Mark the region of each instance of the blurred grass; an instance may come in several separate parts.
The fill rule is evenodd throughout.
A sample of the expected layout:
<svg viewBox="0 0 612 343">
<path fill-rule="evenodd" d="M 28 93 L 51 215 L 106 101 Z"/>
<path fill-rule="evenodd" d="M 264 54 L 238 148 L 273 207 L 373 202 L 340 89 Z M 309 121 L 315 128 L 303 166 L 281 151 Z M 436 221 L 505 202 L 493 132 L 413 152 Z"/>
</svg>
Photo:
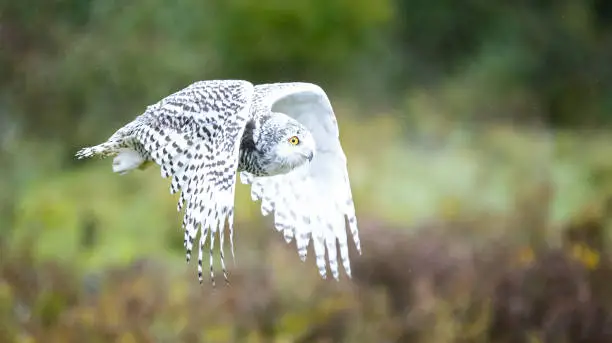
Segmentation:
<svg viewBox="0 0 612 343">
<path fill-rule="evenodd" d="M 604 157 L 610 154 L 610 139 L 603 133 L 590 133 L 587 140 L 582 133 L 529 131 L 506 125 L 467 128 L 440 120 L 433 111 L 416 128 L 397 126 L 397 113 L 375 116 L 370 119 L 345 120 L 354 109 L 347 106 L 337 108 L 343 144 L 347 155 L 357 210 L 360 216 L 408 226 L 434 218 L 449 219 L 490 215 L 509 218 L 515 214 L 517 200 L 530 189 L 544 186 L 554 190 L 548 204 L 541 204 L 546 220 L 555 225 L 565 223 L 596 201 L 603 201 L 612 186 L 602 174 L 611 168 Z M 170 251 L 172 256 L 180 249 L 180 214 L 175 212 L 177 197 L 169 194 L 167 180 L 160 179 L 158 167 L 121 176 L 110 173 L 109 161 L 99 160 L 79 161 L 76 169 L 65 171 L 52 160 L 52 153 L 35 158 L 39 154 L 35 147 L 27 145 L 21 153 L 13 151 L 15 157 L 14 176 L 16 192 L 13 204 L 16 214 L 11 242 L 28 240 L 36 234 L 36 255 L 71 261 L 81 254 L 79 247 L 85 228 L 92 226 L 96 228 L 95 249 L 79 260 L 80 268 L 100 267 L 107 263 L 124 263 L 142 255 Z M 258 205 L 250 201 L 249 187 L 239 184 L 236 198 L 237 222 L 261 222 Z M 415 111 L 428 112 L 427 104 L 417 104 Z"/>
<path fill-rule="evenodd" d="M 476 145 L 469 137 L 480 136 L 479 132 L 452 132 L 434 148 L 421 144 L 403 144 L 405 133 L 399 130 L 391 117 L 379 117 L 365 122 L 340 121 L 342 136 L 349 164 L 357 209 L 361 216 L 380 219 L 393 223 L 412 224 L 431 218 L 477 215 L 486 213 L 511 214 L 518 184 L 530 181 L 524 176 L 534 162 L 547 156 L 533 148 L 538 139 L 503 128 L 496 128 L 486 131 L 487 137 L 479 137 Z M 67 172 L 45 173 L 30 179 L 19 192 L 15 204 L 18 215 L 15 222 L 15 240 L 36 232 L 39 238 L 36 251 L 42 256 L 61 257 L 69 261 L 79 254 L 78 248 L 84 226 L 92 225 L 97 227 L 96 249 L 109 249 L 91 252 L 88 258 L 81 260 L 84 266 L 99 266 L 104 262 L 125 262 L 139 255 L 165 250 L 172 245 L 167 242 L 170 236 L 177 242 L 182 242 L 179 228 L 180 216 L 175 210 L 177 197 L 169 194 L 167 180 L 160 179 L 158 167 L 121 176 L 110 173 L 109 161 L 92 160 L 79 162 L 80 166 Z M 237 190 L 237 221 L 258 222 L 260 216 L 257 204 L 252 203 L 249 195 L 250 189 L 240 184 Z M 589 189 L 583 184 L 563 183 L 566 171 L 561 164 L 558 177 L 552 180 L 556 188 L 564 192 L 575 192 L 572 188 Z M 574 203 L 555 205 L 564 207 L 556 211 L 567 213 L 581 201 L 572 193 Z M 364 137 L 377 137 L 375 145 Z M 585 171 L 569 171 L 574 176 Z M 339 110 L 338 116 L 342 119 L 343 111 Z M 105 256 L 103 261 L 95 256 Z M 177 231 L 174 236 L 167 232 Z"/>
<path fill-rule="evenodd" d="M 353 255 L 357 284 L 320 281 L 311 258 L 301 264 L 292 246 L 286 246 L 259 212 L 258 204 L 251 202 L 248 188 L 239 184 L 236 199 L 236 267 L 231 268 L 231 286 L 214 289 L 197 285 L 195 265 L 185 265 L 179 215 L 175 210 L 177 197 L 169 194 L 167 181 L 160 178 L 158 167 L 121 176 L 111 173 L 109 160 L 80 161 L 76 168 L 66 170 L 48 154 L 41 154 L 34 143 L 14 149 L 12 204 L 14 211 L 11 229 L 3 234 L 0 295 L 4 316 L 3 341 L 79 341 L 83 334 L 91 341 L 150 342 L 198 341 L 205 342 L 309 342 L 320 336 L 334 341 L 367 342 L 380 340 L 438 342 L 485 342 L 498 316 L 511 315 L 495 307 L 495 293 L 505 277 L 524 272 L 563 245 L 565 226 L 595 219 L 606 225 L 606 204 L 612 188 L 607 157 L 612 146 L 606 134 L 590 132 L 587 140 L 583 133 L 530 131 L 506 125 L 467 128 L 437 119 L 435 112 L 413 127 L 397 126 L 396 113 L 348 121 L 354 109 L 341 103 L 337 109 L 342 140 L 347 155 L 357 209 L 364 237 L 364 256 Z M 588 273 L 608 269 L 609 257 L 601 248 L 574 242 L 553 263 L 578 263 Z M 500 238 L 504 243 L 496 254 L 489 250 Z M 487 263 L 499 264 L 497 274 L 491 274 Z M 450 262 L 459 270 L 452 273 L 442 266 Z M 456 281 L 464 285 L 459 289 L 447 289 Z M 510 331 L 508 322 L 494 333 Z M 545 293 L 539 293 L 525 301 L 537 301 Z M 389 307 L 378 297 L 390 297 Z M 545 244 L 541 251 L 534 237 Z M 457 319 L 457 310 L 468 316 Z M 407 323 L 401 316 L 408 309 Z M 421 250 L 431 244 L 439 248 Z M 426 232 L 438 233 L 433 239 Z"/>
</svg>

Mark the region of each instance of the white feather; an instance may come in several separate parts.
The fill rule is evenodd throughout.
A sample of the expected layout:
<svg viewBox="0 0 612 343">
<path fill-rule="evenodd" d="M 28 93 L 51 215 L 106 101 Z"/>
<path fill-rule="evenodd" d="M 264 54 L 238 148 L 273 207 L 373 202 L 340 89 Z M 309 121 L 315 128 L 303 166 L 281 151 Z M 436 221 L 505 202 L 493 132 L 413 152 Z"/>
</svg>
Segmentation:
<svg viewBox="0 0 612 343">
<path fill-rule="evenodd" d="M 275 215 L 275 228 L 284 234 L 285 239 L 289 242 L 294 238 L 301 259 L 305 260 L 309 241 L 313 239 L 316 261 L 321 277 L 326 278 L 326 262 L 328 262 L 334 279 L 339 279 L 337 256 L 337 246 L 339 246 L 342 263 L 347 275 L 351 278 L 351 272 L 346 233 L 346 219 L 349 219 L 349 228 L 358 252 L 362 253 L 346 164 L 346 158 L 339 140 L 339 132 L 335 116 L 327 95 L 320 87 L 307 83 L 262 84 L 255 87 L 255 95 L 261 97 L 259 104 L 262 113 L 266 109 L 286 114 L 297 120 L 310 130 L 316 142 L 316 153 L 312 162 L 286 174 L 269 177 L 256 177 L 245 172 L 241 173 L 241 181 L 252 185 L 251 194 L 253 200 L 261 200 L 262 213 L 266 215 L 274 210 Z M 327 250 L 327 261 L 325 257 Z"/>
<path fill-rule="evenodd" d="M 118 154 L 113 158 L 112 168 L 113 172 L 120 174 L 124 174 L 132 170 L 137 168 L 143 164 L 145 160 L 139 153 L 134 150 L 130 148 L 120 148 Z"/>
</svg>

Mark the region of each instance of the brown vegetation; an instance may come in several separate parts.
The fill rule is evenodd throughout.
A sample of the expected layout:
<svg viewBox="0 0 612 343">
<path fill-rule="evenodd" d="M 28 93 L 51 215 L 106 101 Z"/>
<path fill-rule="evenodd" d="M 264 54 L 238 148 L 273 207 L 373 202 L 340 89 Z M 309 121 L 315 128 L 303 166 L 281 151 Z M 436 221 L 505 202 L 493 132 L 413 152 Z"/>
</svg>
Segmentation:
<svg viewBox="0 0 612 343">
<path fill-rule="evenodd" d="M 313 275 L 304 276 L 304 280 L 279 281 L 296 273 L 280 268 L 234 269 L 229 286 L 198 285 L 192 273 L 173 273 L 173 266 L 150 260 L 139 260 L 129 266 L 80 277 L 71 269 L 56 263 L 37 264 L 29 258 L 25 249 L 23 255 L 2 259 L 0 266 L 0 296 L 2 307 L 1 341 L 78 342 L 244 342 L 250 341 L 343 342 L 612 342 L 612 289 L 608 285 L 612 270 L 611 260 L 603 248 L 590 246 L 589 237 L 601 234 L 601 223 L 591 220 L 566 228 L 567 247 L 538 250 L 490 238 L 480 247 L 475 247 L 461 228 L 476 224 L 462 223 L 433 224 L 417 229 L 414 234 L 372 222 L 362 224 L 364 254 L 354 259 L 354 282 L 344 279 L 339 283 L 319 280 Z M 268 259 L 287 259 L 296 265 L 299 261 L 290 247 L 271 239 L 273 243 L 268 248 Z M 288 284 L 303 285 L 295 290 Z"/>
</svg>

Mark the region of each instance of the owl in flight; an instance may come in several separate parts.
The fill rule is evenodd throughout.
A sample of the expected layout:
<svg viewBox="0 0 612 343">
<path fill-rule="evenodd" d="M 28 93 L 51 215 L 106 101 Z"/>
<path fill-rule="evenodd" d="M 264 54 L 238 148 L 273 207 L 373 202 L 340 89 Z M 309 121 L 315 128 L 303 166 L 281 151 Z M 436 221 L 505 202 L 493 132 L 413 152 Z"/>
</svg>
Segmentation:
<svg viewBox="0 0 612 343">
<path fill-rule="evenodd" d="M 231 253 L 234 258 L 233 235 L 234 201 L 236 173 L 240 173 L 242 183 L 251 185 L 252 200 L 261 200 L 261 211 L 264 216 L 274 211 L 274 226 L 289 244 L 294 238 L 301 261 L 305 260 L 309 243 L 312 238 L 319 274 L 326 279 L 328 261 L 333 277 L 338 280 L 337 244 L 340 249 L 340 258 L 347 275 L 351 278 L 346 222 L 358 252 L 361 253 L 360 242 L 344 152 L 340 144 L 338 127 L 332 107 L 326 94 L 319 86 L 309 83 L 281 83 L 254 85 L 243 80 L 212 80 L 196 82 L 148 107 L 141 115 L 115 132 L 106 142 L 77 151 L 76 158 L 113 156 L 112 172 L 123 174 L 135 169 L 142 169 L 148 162 L 155 162 L 160 166 L 162 178 L 171 177 L 170 193 L 180 192 L 177 211 L 185 210 L 182 224 L 187 263 L 190 259 L 194 240 L 199 229 L 198 254 L 198 278 L 202 284 L 203 247 L 210 233 L 210 276 L 214 286 L 213 257 L 215 234 L 219 232 L 220 260 L 226 282 L 228 281 L 224 258 L 224 228 L 227 220 Z"/>
</svg>

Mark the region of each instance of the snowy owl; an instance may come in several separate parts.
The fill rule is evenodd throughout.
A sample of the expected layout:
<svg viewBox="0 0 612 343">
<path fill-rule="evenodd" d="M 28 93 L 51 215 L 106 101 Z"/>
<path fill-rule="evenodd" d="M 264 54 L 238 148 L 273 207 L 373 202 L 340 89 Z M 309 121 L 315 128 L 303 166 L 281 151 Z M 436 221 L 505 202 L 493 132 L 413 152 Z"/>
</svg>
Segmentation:
<svg viewBox="0 0 612 343">
<path fill-rule="evenodd" d="M 198 256 L 198 278 L 202 284 L 203 247 L 210 233 L 210 277 L 214 286 L 213 257 L 215 234 L 219 231 L 220 247 L 220 260 L 226 283 L 228 279 L 224 259 L 224 229 L 227 220 L 231 252 L 234 258 L 233 229 L 235 185 L 237 172 L 243 184 L 251 184 L 251 196 L 254 201 L 261 200 L 261 212 L 265 216 L 274 211 L 274 226 L 289 244 L 294 238 L 299 256 L 304 262 L 309 243 L 312 237 L 318 270 L 322 278 L 327 278 L 327 260 L 333 276 L 338 281 L 337 245 L 346 274 L 351 278 L 351 272 L 347 239 L 347 224 L 359 254 L 361 250 L 345 155 L 340 143 L 337 122 L 330 102 L 325 92 L 316 84 L 297 82 L 254 85 L 248 81 L 236 80 L 212 80 L 196 82 L 148 107 L 141 115 L 115 132 L 106 142 L 79 150 L 75 156 L 80 158 L 113 156 L 112 172 L 123 174 L 135 169 L 143 169 L 150 161 L 159 164 L 163 178 L 171 177 L 170 193 L 180 192 L 177 211 L 184 209 L 183 227 L 187 262 L 190 261 L 193 244 L 199 229 Z"/>
</svg>

